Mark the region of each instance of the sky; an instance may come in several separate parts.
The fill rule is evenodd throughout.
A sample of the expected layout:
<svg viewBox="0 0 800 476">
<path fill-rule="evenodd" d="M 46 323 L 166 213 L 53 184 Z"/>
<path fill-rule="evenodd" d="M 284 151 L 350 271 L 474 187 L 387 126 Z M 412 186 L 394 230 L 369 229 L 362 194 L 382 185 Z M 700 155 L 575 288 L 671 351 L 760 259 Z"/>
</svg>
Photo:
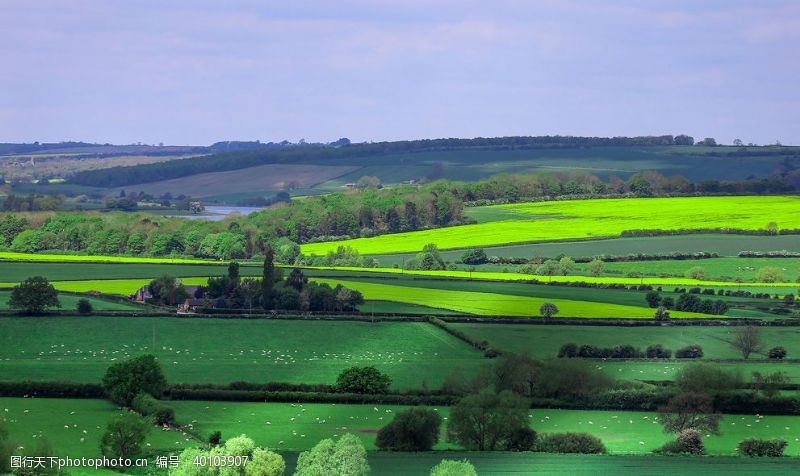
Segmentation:
<svg viewBox="0 0 800 476">
<path fill-rule="evenodd" d="M 288 1 L 226 0 L 0 0 L 0 142 L 82 140 L 91 142 L 206 145 L 220 140 L 332 141 L 345 136 L 354 141 L 551 134 L 593 136 L 688 134 L 696 138 L 714 137 L 720 142 L 800 144 L 800 1 L 695 1 L 459 0 L 298 0 Z"/>
</svg>

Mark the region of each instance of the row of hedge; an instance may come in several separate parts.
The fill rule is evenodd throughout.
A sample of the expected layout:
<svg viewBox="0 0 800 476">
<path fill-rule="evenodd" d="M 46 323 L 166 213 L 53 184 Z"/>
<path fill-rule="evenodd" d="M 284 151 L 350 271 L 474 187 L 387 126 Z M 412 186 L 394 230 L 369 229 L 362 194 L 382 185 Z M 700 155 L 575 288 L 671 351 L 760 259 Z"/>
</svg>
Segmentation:
<svg viewBox="0 0 800 476">
<path fill-rule="evenodd" d="M 458 402 L 460 396 L 435 394 L 390 394 L 378 395 L 320 392 L 290 391 L 238 390 L 194 386 L 173 386 L 166 389 L 164 400 L 201 400 L 218 401 L 332 403 L 416 405 L 452 405 Z M 672 386 L 616 389 L 585 397 L 568 400 L 549 398 L 529 398 L 532 408 L 619 410 L 640 410 L 655 411 L 677 393 L 677 389 Z M 721 393 L 714 397 L 714 406 L 723 413 L 742 414 L 763 414 L 800 415 L 800 396 L 777 395 L 769 397 L 750 390 L 737 390 Z M 102 385 L 70 382 L 0 382 L 0 397 L 105 398 Z M 147 398 L 137 396 L 132 408 L 145 415 L 153 415 L 164 424 L 174 420 L 169 411 L 160 409 L 168 405 L 151 397 Z M 255 387 L 261 384 L 247 384 Z"/>
<path fill-rule="evenodd" d="M 672 351 L 659 344 L 649 345 L 643 353 L 640 348 L 629 345 L 620 345 L 612 347 L 600 347 L 586 344 L 578 346 L 576 343 L 567 343 L 560 348 L 557 357 L 562 358 L 582 358 L 625 359 L 654 358 L 667 359 L 672 358 Z M 703 355 L 702 347 L 696 344 L 694 344 L 678 349 L 675 353 L 676 358 L 692 359 L 701 358 Z"/>
<path fill-rule="evenodd" d="M 785 250 L 780 250 L 776 251 L 742 251 L 738 253 L 738 257 L 749 258 L 795 258 L 800 257 L 800 252 L 797 252 Z"/>
<path fill-rule="evenodd" d="M 676 229 L 672 230 L 656 229 L 635 229 L 623 231 L 619 236 L 626 237 L 644 237 L 667 236 L 695 234 L 726 234 L 747 235 L 762 236 L 785 235 L 800 235 L 800 229 L 782 229 L 775 231 L 764 229 L 753 229 L 749 230 L 745 229 L 729 228 L 706 228 L 702 229 Z"/>
<path fill-rule="evenodd" d="M 257 402 L 285 402 L 359 404 L 425 405 L 452 405 L 458 402 L 460 396 L 448 395 L 377 394 L 334 393 L 320 392 L 304 392 L 282 391 L 274 392 L 246 390 L 190 389 L 176 388 L 169 388 L 165 393 L 164 398 L 174 400 L 199 400 L 222 401 Z"/>
<path fill-rule="evenodd" d="M 161 401 L 156 399 L 150 395 L 145 393 L 139 393 L 133 400 L 130 408 L 145 417 L 152 417 L 156 425 L 173 425 L 175 421 L 175 416 L 174 409 L 166 405 Z"/>
<path fill-rule="evenodd" d="M 428 322 L 438 327 L 453 336 L 473 347 L 484 352 L 484 356 L 488 358 L 492 358 L 500 356 L 503 352 L 495 348 L 490 347 L 487 340 L 480 341 L 465 333 L 448 325 L 447 322 L 435 317 L 428 318 Z"/>
</svg>

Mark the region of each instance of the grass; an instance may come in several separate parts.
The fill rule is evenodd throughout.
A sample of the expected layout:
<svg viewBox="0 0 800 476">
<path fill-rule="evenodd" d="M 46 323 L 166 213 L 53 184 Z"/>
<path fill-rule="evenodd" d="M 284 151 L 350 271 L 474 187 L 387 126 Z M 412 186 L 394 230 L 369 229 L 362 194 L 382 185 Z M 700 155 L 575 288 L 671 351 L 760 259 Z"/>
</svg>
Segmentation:
<svg viewBox="0 0 800 476">
<path fill-rule="evenodd" d="M 74 255 L 23 253 L 0 251 L 0 260 L 11 261 L 29 261 L 60 262 L 64 263 L 71 262 L 79 262 L 84 263 L 88 262 L 107 263 L 140 263 L 163 264 L 205 264 L 228 265 L 219 261 L 211 260 L 180 258 L 135 257 L 125 256 L 97 255 Z"/>
<path fill-rule="evenodd" d="M 55 455 L 63 457 L 100 457 L 99 443 L 108 421 L 121 412 L 115 405 L 105 400 L 81 399 L 0 398 L 0 418 L 5 418 L 11 441 L 26 449 L 33 449 L 40 438 L 46 437 L 53 449 Z M 173 450 L 179 451 L 183 448 L 197 445 L 196 441 L 175 430 L 169 431 L 153 428 L 146 441 L 146 449 Z M 70 470 L 71 475 L 77 473 Z"/>
<path fill-rule="evenodd" d="M 148 284 L 153 279 L 98 279 L 96 280 L 68 281 L 53 281 L 51 283 L 57 290 L 76 293 L 85 293 L 91 291 L 99 291 L 105 294 L 113 294 L 123 296 L 128 296 L 133 294 L 143 286 Z M 206 277 L 199 277 L 197 278 L 184 278 L 180 281 L 186 285 L 204 285 L 208 282 Z M 7 288 L 12 287 L 18 284 L 17 282 L 7 282 L 5 283 L 0 283 L 0 288 Z"/>
<path fill-rule="evenodd" d="M 590 344 L 605 347 L 626 344 L 644 348 L 652 344 L 661 344 L 665 347 L 672 350 L 691 344 L 699 344 L 704 348 L 705 358 L 718 359 L 738 359 L 742 356 L 731 346 L 734 336 L 734 328 L 723 326 L 621 327 L 599 326 L 548 325 L 461 323 L 452 323 L 451 326 L 462 331 L 479 340 L 486 340 L 496 347 L 514 352 L 527 352 L 538 358 L 551 358 L 556 356 L 559 348 L 565 343 Z M 761 341 L 765 350 L 778 345 L 785 347 L 790 358 L 800 358 L 800 328 L 792 327 L 762 327 L 760 331 Z M 765 354 L 753 354 L 751 360 L 767 359 Z"/>
<path fill-rule="evenodd" d="M 479 292 L 444 290 L 420 287 L 402 286 L 355 281 L 314 278 L 316 282 L 324 282 L 334 285 L 338 283 L 361 292 L 366 299 L 392 301 L 435 307 L 472 314 L 532 317 L 539 315 L 539 308 L 543 302 L 550 302 L 559 307 L 560 313 L 555 317 L 616 318 L 652 318 L 653 311 L 649 308 L 593 302 L 521 296 Z M 677 318 L 710 317 L 692 313 L 676 312 L 670 314 Z"/>
<path fill-rule="evenodd" d="M 630 286 L 640 285 L 697 287 L 735 287 L 752 291 L 777 293 L 796 292 L 799 284 L 792 282 L 766 283 L 738 283 L 730 281 L 701 280 L 683 277 L 668 277 L 652 276 L 636 277 L 614 276 L 593 276 L 559 275 L 551 276 L 521 273 L 517 272 L 446 270 L 405 270 L 397 268 L 370 268 L 342 267 L 332 268 L 318 267 L 310 269 L 345 271 L 363 273 L 381 273 L 395 275 L 487 280 L 504 281 L 530 281 L 534 280 L 546 283 L 584 283 L 601 285 L 606 284 L 620 284 Z M 692 262 L 684 262 L 691 265 Z"/>
<path fill-rule="evenodd" d="M 800 218 L 796 213 L 800 199 L 789 196 L 739 196 L 735 197 L 697 197 L 582 200 L 528 203 L 475 208 L 472 212 L 483 221 L 477 224 L 384 235 L 375 237 L 302 245 L 303 254 L 324 254 L 342 245 L 351 246 L 363 254 L 381 254 L 420 251 L 425 244 L 435 243 L 442 249 L 456 249 L 518 243 L 618 237 L 624 230 L 639 229 L 663 229 L 667 230 L 690 229 L 735 228 L 753 230 L 764 229 L 768 223 L 773 221 L 783 228 L 800 228 Z"/>
<path fill-rule="evenodd" d="M 800 258 L 738 258 L 726 257 L 697 260 L 672 260 L 637 262 L 625 262 L 605 263 L 603 271 L 607 274 L 625 274 L 633 272 L 649 275 L 668 275 L 682 277 L 690 269 L 694 267 L 702 267 L 711 281 L 729 280 L 736 277 L 741 278 L 745 281 L 756 281 L 758 270 L 763 267 L 777 267 L 781 269 L 784 277 L 783 281 L 795 281 L 800 271 Z M 586 271 L 586 265 L 580 264 L 575 267 L 578 274 Z"/>
<path fill-rule="evenodd" d="M 67 294 L 62 293 L 58 296 L 62 310 L 75 310 L 79 299 L 88 299 L 91 303 L 95 311 L 127 310 L 140 309 L 140 306 L 130 303 L 122 303 L 93 297 Z M 0 310 L 9 308 L 7 303 L 11 293 L 10 291 L 4 291 L 0 290 Z"/>
<path fill-rule="evenodd" d="M 358 435 L 368 450 L 375 449 L 374 442 L 376 431 L 388 423 L 404 407 L 379 405 L 294 404 L 286 403 L 250 403 L 178 401 L 170 403 L 176 410 L 176 419 L 184 422 L 193 421 L 194 428 L 203 436 L 219 429 L 223 435 L 247 434 L 259 444 L 278 449 L 305 450 L 321 439 L 333 437 L 348 432 Z M 664 433 L 662 427 L 656 420 L 657 414 L 652 412 L 533 409 L 529 414 L 531 425 L 538 433 L 567 432 L 586 432 L 600 437 L 611 454 L 648 454 L 671 439 L 672 435 Z M 796 436 L 800 423 L 799 416 L 780 416 L 726 415 L 720 425 L 721 435 L 705 436 L 704 441 L 709 454 L 724 455 L 734 454 L 737 443 L 746 437 L 781 438 L 789 442 L 786 455 L 800 456 L 800 439 Z M 458 448 L 450 443 L 442 440 L 435 448 L 441 450 Z M 436 409 L 446 420 L 450 409 L 442 407 Z"/>
<path fill-rule="evenodd" d="M 147 278 L 153 278 L 166 274 L 177 277 L 198 277 L 217 276 L 227 274 L 227 266 L 204 264 L 170 264 L 136 263 L 56 262 L 34 262 L 0 261 L 0 275 L 3 281 L 21 281 L 31 276 L 46 276 L 50 281 L 71 280 L 85 280 Z M 252 273 L 260 275 L 263 270 L 259 267 L 248 267 L 242 266 L 239 271 L 244 276 Z"/>
<path fill-rule="evenodd" d="M 0 380 L 60 380 L 66 378 L 82 382 L 99 382 L 107 368 L 117 360 L 152 352 L 159 358 L 169 382 L 222 384 L 241 380 L 253 382 L 334 383 L 339 372 L 351 366 L 373 365 L 392 377 L 395 388 L 418 388 L 424 379 L 432 387 L 438 387 L 454 367 L 475 368 L 485 361 L 479 352 L 434 326 L 426 323 L 379 323 L 359 322 L 176 318 L 123 318 L 93 316 L 89 317 L 19 317 L 0 318 Z M 153 351 L 153 333 L 157 342 Z"/>
<path fill-rule="evenodd" d="M 500 452 L 405 453 L 377 452 L 369 455 L 369 463 L 373 474 L 388 476 L 415 474 L 424 475 L 443 459 L 469 460 L 481 476 L 521 474 L 529 475 L 570 476 L 616 475 L 623 476 L 662 475 L 690 475 L 701 474 L 711 476 L 750 475 L 757 474 L 787 475 L 796 473 L 797 462 L 787 458 L 747 458 L 718 456 L 711 458 L 684 456 L 658 456 L 564 455 L 521 452 L 514 453 Z"/>
<path fill-rule="evenodd" d="M 495 246 L 485 248 L 487 255 L 506 257 L 555 257 L 562 254 L 574 257 L 589 257 L 601 255 L 655 254 L 677 252 L 691 253 L 696 252 L 716 252 L 722 256 L 735 256 L 741 251 L 769 251 L 798 248 L 798 237 L 794 235 L 762 236 L 719 234 L 693 234 L 686 235 L 604 239 L 600 240 L 572 241 Z M 400 265 L 405 261 L 414 257 L 415 253 L 374 255 L 382 266 Z M 441 251 L 444 260 L 454 262 L 461 259 L 464 250 Z"/>
</svg>

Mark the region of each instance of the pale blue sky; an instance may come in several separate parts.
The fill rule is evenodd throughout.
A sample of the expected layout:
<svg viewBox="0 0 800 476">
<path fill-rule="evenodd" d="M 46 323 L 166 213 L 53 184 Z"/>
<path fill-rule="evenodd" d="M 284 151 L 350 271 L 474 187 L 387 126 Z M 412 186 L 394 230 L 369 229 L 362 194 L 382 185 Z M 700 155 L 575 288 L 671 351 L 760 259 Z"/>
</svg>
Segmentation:
<svg viewBox="0 0 800 476">
<path fill-rule="evenodd" d="M 79 140 L 120 143 L 207 144 L 221 139 L 330 141 L 345 136 L 357 141 L 445 137 L 563 134 L 600 136 L 687 133 L 696 137 L 713 136 L 722 141 L 800 143 L 800 1 L 525 1 L 519 0 L 227 1 L 1 0 L 0 13 L 0 142 Z"/>
</svg>

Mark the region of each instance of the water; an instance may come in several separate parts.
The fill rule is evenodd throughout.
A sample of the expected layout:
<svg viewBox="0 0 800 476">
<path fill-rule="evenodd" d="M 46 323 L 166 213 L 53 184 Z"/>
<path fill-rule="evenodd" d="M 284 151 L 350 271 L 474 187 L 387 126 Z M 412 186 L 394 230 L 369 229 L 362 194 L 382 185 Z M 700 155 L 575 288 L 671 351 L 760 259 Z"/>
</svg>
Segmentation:
<svg viewBox="0 0 800 476">
<path fill-rule="evenodd" d="M 181 217 L 184 218 L 217 221 L 222 220 L 232 213 L 237 213 L 243 216 L 245 216 L 249 214 L 264 209 L 260 207 L 232 206 L 206 206 L 205 215 L 186 215 Z"/>
</svg>

